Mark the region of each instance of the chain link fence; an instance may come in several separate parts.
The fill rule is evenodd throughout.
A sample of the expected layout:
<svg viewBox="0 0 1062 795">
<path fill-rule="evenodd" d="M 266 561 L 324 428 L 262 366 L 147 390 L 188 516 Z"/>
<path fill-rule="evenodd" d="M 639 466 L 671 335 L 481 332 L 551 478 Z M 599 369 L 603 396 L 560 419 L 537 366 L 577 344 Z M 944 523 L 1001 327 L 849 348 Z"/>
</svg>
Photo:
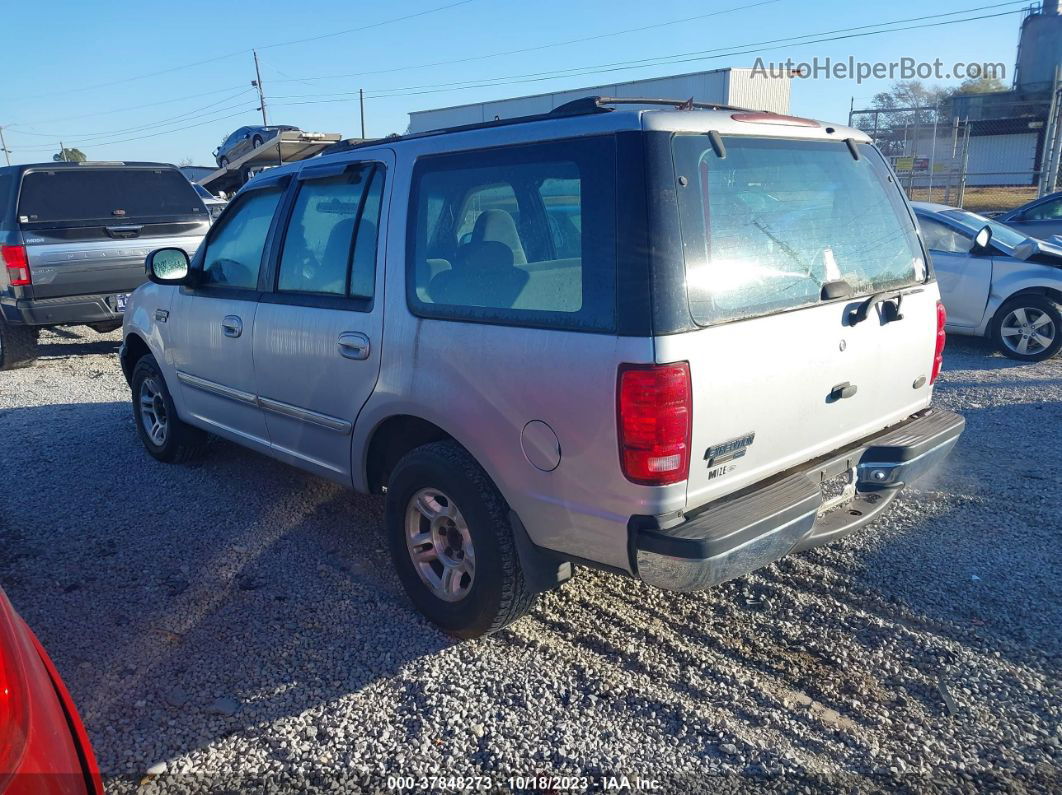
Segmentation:
<svg viewBox="0 0 1062 795">
<path fill-rule="evenodd" d="M 993 94 L 957 96 L 937 107 L 852 110 L 849 125 L 867 132 L 892 165 L 910 200 L 937 202 L 988 214 L 1008 210 L 1055 189 L 1058 179 L 1058 112 L 1050 100 L 1013 102 L 993 101 Z"/>
</svg>

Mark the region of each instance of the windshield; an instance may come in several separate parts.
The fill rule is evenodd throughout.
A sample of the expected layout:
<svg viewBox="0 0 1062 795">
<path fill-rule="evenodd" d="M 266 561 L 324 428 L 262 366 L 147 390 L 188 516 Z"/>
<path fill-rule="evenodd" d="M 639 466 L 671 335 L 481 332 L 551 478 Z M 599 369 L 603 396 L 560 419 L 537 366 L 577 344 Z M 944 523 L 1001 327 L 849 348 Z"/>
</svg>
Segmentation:
<svg viewBox="0 0 1062 795">
<path fill-rule="evenodd" d="M 941 215 L 950 218 L 962 226 L 973 238 L 985 225 L 989 226 L 992 232 L 992 242 L 1012 250 L 1027 239 L 1027 236 L 1006 225 L 969 211 L 955 209 L 941 212 Z"/>
<path fill-rule="evenodd" d="M 704 325 L 819 303 L 823 284 L 843 279 L 860 295 L 923 281 L 927 272 L 916 229 L 880 155 L 870 145 L 859 145 L 860 157 L 857 161 L 843 142 L 725 137 L 725 158 L 719 158 L 705 134 L 679 134 L 673 141 L 690 309 L 696 323 Z"/>
</svg>

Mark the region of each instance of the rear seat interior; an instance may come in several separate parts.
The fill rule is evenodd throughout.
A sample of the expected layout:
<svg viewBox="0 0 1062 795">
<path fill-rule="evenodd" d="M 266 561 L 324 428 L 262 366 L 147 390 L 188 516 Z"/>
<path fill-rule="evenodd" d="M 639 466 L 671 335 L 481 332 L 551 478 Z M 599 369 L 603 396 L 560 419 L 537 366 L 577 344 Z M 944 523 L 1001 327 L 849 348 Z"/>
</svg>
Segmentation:
<svg viewBox="0 0 1062 795">
<path fill-rule="evenodd" d="M 452 261 L 438 258 L 428 259 L 421 268 L 417 281 L 417 293 L 420 300 L 441 304 L 548 311 L 577 312 L 582 308 L 582 258 L 574 258 L 528 262 L 516 224 L 509 212 L 499 209 L 487 209 L 478 216 L 468 242 L 458 247 Z"/>
</svg>

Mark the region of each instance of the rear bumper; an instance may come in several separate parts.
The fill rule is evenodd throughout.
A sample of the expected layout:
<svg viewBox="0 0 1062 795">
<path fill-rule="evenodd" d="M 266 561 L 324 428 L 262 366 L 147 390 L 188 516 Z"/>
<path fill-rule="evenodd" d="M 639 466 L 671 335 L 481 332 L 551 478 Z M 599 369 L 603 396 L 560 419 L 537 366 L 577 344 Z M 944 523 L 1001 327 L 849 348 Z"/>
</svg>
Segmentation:
<svg viewBox="0 0 1062 795">
<path fill-rule="evenodd" d="M 46 326 L 59 325 L 75 325 L 95 323 L 121 322 L 123 314 L 114 310 L 114 294 L 99 294 L 40 299 L 20 299 L 12 303 L 5 303 L 2 307 L 5 322 L 16 325 Z"/>
<path fill-rule="evenodd" d="M 701 590 L 753 571 L 795 551 L 807 549 L 839 538 L 875 520 L 888 506 L 903 487 L 935 467 L 948 454 L 965 428 L 964 418 L 953 412 L 929 409 L 900 424 L 825 457 L 712 504 L 677 526 L 660 528 L 651 517 L 632 517 L 630 528 L 638 575 L 649 584 L 671 590 L 686 591 Z M 822 483 L 852 470 L 856 474 L 853 500 L 820 515 L 823 506 Z"/>
</svg>

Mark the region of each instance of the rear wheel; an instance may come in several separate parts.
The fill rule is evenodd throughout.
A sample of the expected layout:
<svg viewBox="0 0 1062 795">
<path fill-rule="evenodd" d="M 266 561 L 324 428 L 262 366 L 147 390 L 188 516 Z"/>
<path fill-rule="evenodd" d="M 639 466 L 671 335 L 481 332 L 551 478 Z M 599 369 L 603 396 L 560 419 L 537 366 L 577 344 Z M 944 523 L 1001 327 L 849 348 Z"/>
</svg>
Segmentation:
<svg viewBox="0 0 1062 795">
<path fill-rule="evenodd" d="M 39 330 L 35 327 L 27 326 L 10 326 L 0 318 L 0 370 L 9 370 L 31 365 L 37 358 Z"/>
<path fill-rule="evenodd" d="M 471 638 L 494 632 L 521 618 L 530 608 L 535 595 L 525 581 L 508 516 L 508 506 L 480 465 L 462 448 L 451 440 L 418 447 L 400 460 L 388 481 L 385 521 L 391 555 L 399 577 L 413 604 L 426 616 L 445 631 L 462 638 Z"/>
<path fill-rule="evenodd" d="M 218 159 L 219 168 L 227 168 L 229 164 L 228 158 L 223 156 Z"/>
<path fill-rule="evenodd" d="M 1007 357 L 1023 361 L 1042 361 L 1055 355 L 1062 346 L 1062 315 L 1055 304 L 1046 297 L 1036 294 L 1025 294 L 1008 300 L 997 312 L 991 324 L 991 335 L 1000 351 Z"/>
<path fill-rule="evenodd" d="M 169 463 L 182 463 L 200 456 L 205 450 L 208 438 L 207 434 L 201 430 L 185 423 L 179 419 L 165 381 L 154 357 L 149 354 L 140 358 L 134 367 L 131 384 L 134 418 L 138 434 L 147 451 L 158 460 Z"/>
</svg>

